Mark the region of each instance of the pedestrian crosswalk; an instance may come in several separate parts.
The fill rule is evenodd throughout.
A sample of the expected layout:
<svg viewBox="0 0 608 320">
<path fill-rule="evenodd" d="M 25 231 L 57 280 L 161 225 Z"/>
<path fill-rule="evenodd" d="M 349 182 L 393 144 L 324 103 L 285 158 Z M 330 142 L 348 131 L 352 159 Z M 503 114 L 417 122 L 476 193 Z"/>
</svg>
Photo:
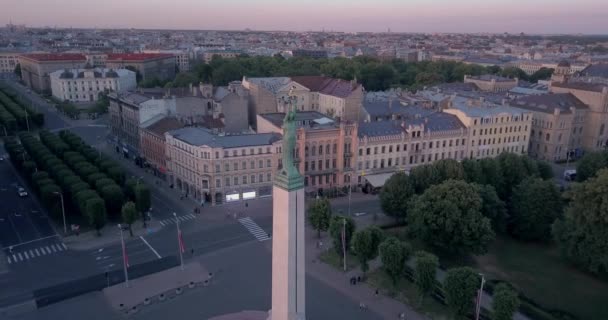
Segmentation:
<svg viewBox="0 0 608 320">
<path fill-rule="evenodd" d="M 63 243 L 55 243 L 41 246 L 34 248 L 21 249 L 17 248 L 13 249 L 6 249 L 6 255 L 8 264 L 20 263 L 28 260 L 47 255 L 51 255 L 67 250 L 67 246 Z"/>
<path fill-rule="evenodd" d="M 265 241 L 270 239 L 270 237 L 268 233 L 267 233 L 257 224 L 249 217 L 244 217 L 246 218 L 241 218 L 237 220 L 259 241 Z"/>
<path fill-rule="evenodd" d="M 187 215 L 177 216 L 177 219 L 181 222 L 179 223 L 194 219 L 197 217 L 193 214 L 189 214 Z M 168 218 L 160 221 L 161 226 L 165 226 L 173 224 L 175 224 L 176 220 L 174 216 L 173 218 Z"/>
</svg>

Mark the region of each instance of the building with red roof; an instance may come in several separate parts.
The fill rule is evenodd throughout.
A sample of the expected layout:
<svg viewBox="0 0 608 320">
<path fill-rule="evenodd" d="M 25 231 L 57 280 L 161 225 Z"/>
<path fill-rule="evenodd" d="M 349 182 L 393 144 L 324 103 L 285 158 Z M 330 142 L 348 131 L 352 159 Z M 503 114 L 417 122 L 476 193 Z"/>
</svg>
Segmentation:
<svg viewBox="0 0 608 320">
<path fill-rule="evenodd" d="M 39 92 L 46 91 L 50 91 L 51 88 L 49 75 L 55 71 L 63 69 L 74 69 L 83 68 L 86 63 L 86 56 L 82 54 L 62 53 L 32 53 L 28 54 L 23 54 L 18 57 L 21 68 L 21 76 L 26 85 L 34 90 Z"/>
<path fill-rule="evenodd" d="M 176 60 L 175 55 L 168 53 L 111 53 L 107 55 L 106 63 L 106 67 L 116 69 L 132 67 L 138 72 L 138 81 L 143 81 L 156 79 L 160 81 L 171 80 L 175 77 L 176 69 Z"/>
</svg>

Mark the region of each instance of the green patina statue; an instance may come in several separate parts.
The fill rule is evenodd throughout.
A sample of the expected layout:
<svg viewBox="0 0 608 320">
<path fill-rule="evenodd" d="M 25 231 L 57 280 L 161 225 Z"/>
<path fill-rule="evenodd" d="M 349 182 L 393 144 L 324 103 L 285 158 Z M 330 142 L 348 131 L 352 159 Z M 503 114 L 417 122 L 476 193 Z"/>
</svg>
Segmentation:
<svg viewBox="0 0 608 320">
<path fill-rule="evenodd" d="M 303 188 L 304 184 L 303 178 L 294 164 L 293 154 L 296 140 L 296 113 L 297 97 L 293 95 L 293 91 L 290 90 L 288 103 L 283 124 L 283 135 L 282 158 L 282 168 L 278 173 L 275 180 L 275 184 L 284 189 L 291 190 Z"/>
</svg>

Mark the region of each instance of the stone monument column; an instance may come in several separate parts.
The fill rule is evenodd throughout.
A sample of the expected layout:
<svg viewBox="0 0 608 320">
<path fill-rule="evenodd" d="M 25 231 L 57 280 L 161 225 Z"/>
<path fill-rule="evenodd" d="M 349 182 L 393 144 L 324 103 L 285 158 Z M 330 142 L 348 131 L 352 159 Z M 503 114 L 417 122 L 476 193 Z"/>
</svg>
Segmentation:
<svg viewBox="0 0 608 320">
<path fill-rule="evenodd" d="M 290 90 L 290 97 L 283 124 L 282 167 L 276 175 L 273 188 L 273 222 L 272 245 L 272 304 L 268 320 L 305 320 L 305 208 L 304 185 L 304 179 L 294 165 L 294 152 L 296 137 L 296 128 L 295 115 L 296 98 Z"/>
</svg>

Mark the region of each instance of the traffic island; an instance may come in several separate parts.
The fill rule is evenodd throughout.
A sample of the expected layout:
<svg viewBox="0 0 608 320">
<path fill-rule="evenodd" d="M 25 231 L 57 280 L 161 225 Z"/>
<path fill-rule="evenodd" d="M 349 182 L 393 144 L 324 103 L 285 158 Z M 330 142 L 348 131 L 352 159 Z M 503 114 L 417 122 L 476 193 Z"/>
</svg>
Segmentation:
<svg viewBox="0 0 608 320">
<path fill-rule="evenodd" d="M 210 279 L 210 273 L 196 261 L 185 265 L 183 269 L 179 266 L 157 273 L 139 278 L 129 281 L 128 288 L 125 283 L 118 284 L 104 289 L 102 291 L 112 308 L 120 312 L 127 313 L 134 313 L 143 308 L 151 303 L 174 298 L 186 290 L 190 290 L 205 283 L 209 283 Z"/>
</svg>

